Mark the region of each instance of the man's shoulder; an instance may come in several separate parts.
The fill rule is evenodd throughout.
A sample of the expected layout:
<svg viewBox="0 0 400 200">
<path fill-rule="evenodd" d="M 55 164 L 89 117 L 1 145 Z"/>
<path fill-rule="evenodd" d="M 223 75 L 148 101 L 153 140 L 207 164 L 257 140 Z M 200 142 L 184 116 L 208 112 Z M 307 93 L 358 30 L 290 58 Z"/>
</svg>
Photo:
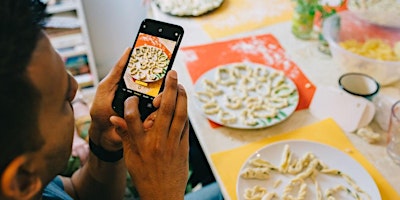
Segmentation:
<svg viewBox="0 0 400 200">
<path fill-rule="evenodd" d="M 46 186 L 43 192 L 42 197 L 43 200 L 74 200 L 64 191 L 64 187 L 60 177 L 58 176 L 57 176 Z"/>
</svg>

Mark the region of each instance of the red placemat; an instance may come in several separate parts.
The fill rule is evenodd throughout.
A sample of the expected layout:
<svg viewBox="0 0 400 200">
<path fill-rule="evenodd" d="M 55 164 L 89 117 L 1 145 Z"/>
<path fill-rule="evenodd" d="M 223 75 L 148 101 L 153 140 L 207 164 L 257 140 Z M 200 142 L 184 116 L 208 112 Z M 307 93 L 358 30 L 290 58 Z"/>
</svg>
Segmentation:
<svg viewBox="0 0 400 200">
<path fill-rule="evenodd" d="M 311 101 L 316 88 L 308 79 L 296 64 L 286 57 L 285 51 L 277 39 L 271 34 L 260 35 L 254 36 L 231 40 L 218 42 L 202 45 L 181 48 L 186 66 L 191 77 L 193 84 L 203 74 L 209 70 L 224 64 L 236 62 L 248 61 L 263 64 L 273 68 L 284 72 L 286 76 L 293 80 L 297 87 L 299 92 L 299 103 L 296 110 L 307 109 Z"/>
</svg>

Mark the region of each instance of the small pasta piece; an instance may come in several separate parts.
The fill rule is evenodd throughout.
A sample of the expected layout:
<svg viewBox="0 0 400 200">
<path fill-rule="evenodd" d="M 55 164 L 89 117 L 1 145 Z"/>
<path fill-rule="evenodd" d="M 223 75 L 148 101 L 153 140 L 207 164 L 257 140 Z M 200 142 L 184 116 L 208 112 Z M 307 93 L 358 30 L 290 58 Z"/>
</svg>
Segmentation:
<svg viewBox="0 0 400 200">
<path fill-rule="evenodd" d="M 246 88 L 247 91 L 255 91 L 256 89 L 257 84 L 255 80 L 251 77 L 244 77 L 239 80 L 239 86 L 245 88 Z"/>
<path fill-rule="evenodd" d="M 257 185 L 252 188 L 249 188 L 245 190 L 244 195 L 244 199 L 249 200 L 261 200 L 263 196 L 267 193 L 267 190 L 264 188 L 260 186 Z"/>
<path fill-rule="evenodd" d="M 255 91 L 259 94 L 266 97 L 270 96 L 272 90 L 271 89 L 271 81 L 266 81 L 266 82 L 262 84 L 258 84 L 255 88 Z"/>
<path fill-rule="evenodd" d="M 204 103 L 213 102 L 214 100 L 214 95 L 213 97 L 212 93 L 205 91 L 198 91 L 200 92 L 196 92 L 195 95 L 199 100 L 200 101 Z"/>
<path fill-rule="evenodd" d="M 265 167 L 255 168 L 248 167 L 250 168 L 246 168 L 241 174 L 241 178 L 242 177 L 246 179 L 257 179 L 264 180 L 269 178 L 270 176 L 270 172 L 269 168 Z"/>
<path fill-rule="evenodd" d="M 131 75 L 135 75 L 139 72 L 138 68 L 133 66 L 130 70 Z"/>
<path fill-rule="evenodd" d="M 271 97 L 265 100 L 267 101 L 264 103 L 270 107 L 273 107 L 279 109 L 283 108 L 288 106 L 288 102 L 287 98 L 285 98 Z"/>
<path fill-rule="evenodd" d="M 150 70 L 149 71 L 153 74 L 159 74 L 163 73 L 163 68 L 155 67 Z"/>
<path fill-rule="evenodd" d="M 260 199 L 263 200 L 271 200 L 278 195 L 274 192 L 268 192 Z"/>
<path fill-rule="evenodd" d="M 313 160 L 315 157 L 313 153 L 308 152 L 298 161 L 294 164 L 289 166 L 288 171 L 289 174 L 297 174 L 302 171 L 302 170 L 308 166 L 312 159 Z"/>
<path fill-rule="evenodd" d="M 244 110 L 241 115 L 243 119 L 244 124 L 248 125 L 249 126 L 254 126 L 258 124 L 258 120 L 254 118 L 253 113 L 248 110 Z"/>
<path fill-rule="evenodd" d="M 332 199 L 333 200 L 337 198 L 334 198 L 334 194 L 339 192 L 342 191 L 348 190 L 342 185 L 337 185 L 337 186 L 330 188 L 328 188 L 325 192 L 325 197 L 329 199 Z"/>
<path fill-rule="evenodd" d="M 312 160 L 308 167 L 307 167 L 305 171 L 303 171 L 296 176 L 295 179 L 298 180 L 304 180 L 312 175 L 316 170 L 316 168 L 319 162 L 317 159 L 313 159 L 315 160 Z"/>
<path fill-rule="evenodd" d="M 203 109 L 206 114 L 213 115 L 218 113 L 221 109 L 219 105 L 214 101 L 213 102 L 209 102 L 203 105 Z"/>
<path fill-rule="evenodd" d="M 253 71 L 251 75 L 253 77 L 258 81 L 262 82 L 266 82 L 268 79 L 268 74 L 269 74 L 268 70 L 263 67 L 256 67 Z"/>
<path fill-rule="evenodd" d="M 237 64 L 239 65 L 235 65 L 232 70 L 232 75 L 237 78 L 246 77 L 250 76 L 252 72 L 252 69 L 246 65 L 244 64 Z"/>
<path fill-rule="evenodd" d="M 277 109 L 273 108 L 267 108 L 269 107 L 265 108 L 264 106 L 265 109 L 260 110 L 256 110 L 254 111 L 254 115 L 255 117 L 264 119 L 268 118 L 272 118 L 276 117 L 278 113 Z"/>
<path fill-rule="evenodd" d="M 290 150 L 289 145 L 286 144 L 284 147 L 283 154 L 282 153 L 281 163 L 279 168 L 280 172 L 285 173 L 287 172 L 287 169 L 290 163 L 290 162 L 292 155 L 292 154 Z"/>
<path fill-rule="evenodd" d="M 216 82 L 222 85 L 226 86 L 235 85 L 236 83 L 236 78 L 234 78 L 229 69 L 225 68 L 220 68 L 217 70 L 216 77 Z"/>
<path fill-rule="evenodd" d="M 279 71 L 277 75 L 277 76 L 274 77 L 272 81 L 272 87 L 276 87 L 283 83 L 285 81 L 285 77 L 283 72 L 281 71 Z"/>
<path fill-rule="evenodd" d="M 356 131 L 356 135 L 360 136 L 362 138 L 366 141 L 371 144 L 379 142 L 381 138 L 380 134 L 373 131 L 372 128 L 367 126 L 368 127 L 365 127 L 361 128 Z"/>
<path fill-rule="evenodd" d="M 323 197 L 321 188 L 319 182 L 314 179 L 313 181 L 315 185 L 316 200 L 322 200 Z"/>
<path fill-rule="evenodd" d="M 218 87 L 216 83 L 210 80 L 206 79 L 205 80 L 204 78 L 203 83 L 207 91 L 209 91 L 215 95 L 219 95 L 223 94 L 223 91 L 220 89 Z"/>
<path fill-rule="evenodd" d="M 256 104 L 257 105 L 261 105 L 263 102 L 261 98 L 257 97 L 248 97 L 244 99 L 244 103 L 247 105 L 252 105 Z"/>
<path fill-rule="evenodd" d="M 289 96 L 295 91 L 294 88 L 293 88 L 286 84 L 282 84 L 278 86 L 273 88 L 271 92 L 271 96 L 276 97 L 284 98 Z"/>
<path fill-rule="evenodd" d="M 237 117 L 229 112 L 220 110 L 218 113 L 218 119 L 224 124 L 228 124 L 235 123 L 237 121 Z"/>
<path fill-rule="evenodd" d="M 337 175 L 341 175 L 342 173 L 340 170 L 327 168 L 325 169 L 323 169 L 319 172 L 326 174 Z"/>
<path fill-rule="evenodd" d="M 303 180 L 300 185 L 300 187 L 297 198 L 295 199 L 300 200 L 304 200 L 306 196 L 307 192 L 307 185 Z"/>
<path fill-rule="evenodd" d="M 282 179 L 279 179 L 275 181 L 273 185 L 273 188 L 278 188 L 281 183 L 282 183 Z"/>
<path fill-rule="evenodd" d="M 227 107 L 234 110 L 240 109 L 242 106 L 242 101 L 241 97 L 234 95 L 236 96 L 230 95 L 226 95 L 225 97 L 226 103 L 226 107 Z"/>
<path fill-rule="evenodd" d="M 256 158 L 251 160 L 250 159 L 249 164 L 255 167 L 264 167 L 268 168 L 273 171 L 275 170 L 276 172 L 278 169 L 279 168 L 275 166 L 269 162 L 260 158 Z"/>
<path fill-rule="evenodd" d="M 294 200 L 292 199 L 304 200 L 307 190 L 307 184 L 302 180 L 298 180 L 292 179 L 285 187 L 282 196 L 282 200 Z M 295 187 L 299 187 L 298 193 L 297 197 L 294 197 L 290 194 L 292 194 Z"/>
<path fill-rule="evenodd" d="M 138 80 L 144 80 L 146 78 L 146 74 L 144 72 L 140 71 L 139 72 L 138 70 L 137 75 Z"/>
</svg>

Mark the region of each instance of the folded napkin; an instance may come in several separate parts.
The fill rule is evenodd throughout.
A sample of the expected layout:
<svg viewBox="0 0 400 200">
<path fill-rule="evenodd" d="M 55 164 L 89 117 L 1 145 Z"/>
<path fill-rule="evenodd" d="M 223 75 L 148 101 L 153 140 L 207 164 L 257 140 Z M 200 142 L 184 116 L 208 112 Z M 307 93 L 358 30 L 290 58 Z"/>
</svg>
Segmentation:
<svg viewBox="0 0 400 200">
<path fill-rule="evenodd" d="M 343 150 L 351 150 L 350 156 L 361 164 L 368 172 L 374 180 L 380 191 L 382 199 L 400 199 L 400 195 L 396 191 L 385 179 L 375 167 L 358 151 L 337 124 L 331 119 L 327 119 L 315 124 L 304 127 L 288 133 L 278 135 L 268 138 L 234 149 L 223 152 L 215 153 L 211 155 L 212 162 L 213 162 L 220 177 L 220 180 L 225 188 L 231 199 L 233 200 L 237 199 L 236 192 L 236 188 L 237 178 L 241 167 L 248 157 L 261 148 L 271 143 L 285 140 L 302 139 L 318 142 Z"/>
</svg>

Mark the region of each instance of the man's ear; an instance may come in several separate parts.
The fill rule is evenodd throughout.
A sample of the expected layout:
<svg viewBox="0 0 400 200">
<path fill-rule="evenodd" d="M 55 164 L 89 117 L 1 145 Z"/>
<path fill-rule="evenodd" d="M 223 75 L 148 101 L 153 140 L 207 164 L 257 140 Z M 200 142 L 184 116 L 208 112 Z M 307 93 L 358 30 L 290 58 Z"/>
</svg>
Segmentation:
<svg viewBox="0 0 400 200">
<path fill-rule="evenodd" d="M 1 175 L 1 188 L 3 195 L 12 199 L 30 199 L 34 196 L 38 194 L 42 187 L 42 183 L 40 178 L 37 174 L 30 172 L 27 168 L 27 160 L 26 156 L 22 155 L 17 157 L 9 163 Z"/>
</svg>

